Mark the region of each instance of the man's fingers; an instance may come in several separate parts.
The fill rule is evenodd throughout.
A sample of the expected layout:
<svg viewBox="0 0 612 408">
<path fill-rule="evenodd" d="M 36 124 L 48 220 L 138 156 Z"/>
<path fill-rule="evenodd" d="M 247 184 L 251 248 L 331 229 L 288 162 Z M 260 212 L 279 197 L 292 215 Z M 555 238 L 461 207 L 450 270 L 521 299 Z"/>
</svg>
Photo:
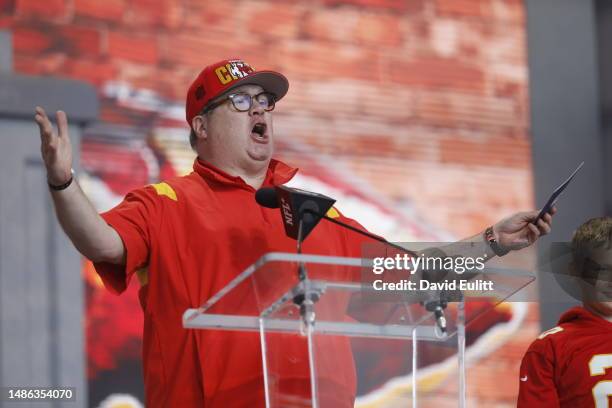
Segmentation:
<svg viewBox="0 0 612 408">
<path fill-rule="evenodd" d="M 68 138 L 68 129 L 67 116 L 65 112 L 61 110 L 56 112 L 56 117 L 58 125 L 58 133 L 60 138 Z"/>
<path fill-rule="evenodd" d="M 550 213 L 546 213 L 543 217 L 543 219 L 548 225 L 552 224 L 552 215 Z"/>
<path fill-rule="evenodd" d="M 528 227 L 530 230 L 535 236 L 534 238 L 537 239 L 540 235 L 540 231 L 534 224 L 530 223 L 529 222 Z"/>
<path fill-rule="evenodd" d="M 46 113 L 44 109 L 40 107 L 36 107 L 36 113 L 38 116 L 39 114 L 41 118 L 43 123 L 46 121 L 49 121 Z"/>
<path fill-rule="evenodd" d="M 42 133 L 43 129 L 43 119 L 41 115 L 40 114 L 36 114 L 34 117 L 35 121 L 39 127 L 39 129 Z"/>
<path fill-rule="evenodd" d="M 544 235 L 548 234 L 551 230 L 550 226 L 543 220 L 541 218 L 538 222 L 538 227 L 541 234 Z"/>
<path fill-rule="evenodd" d="M 35 120 L 39 126 L 41 137 L 43 141 L 49 143 L 53 137 L 53 129 L 52 125 L 47 116 L 43 108 L 37 107 L 36 110 Z"/>
<path fill-rule="evenodd" d="M 44 129 L 45 112 L 42 108 L 37 106 L 35 109 L 35 114 L 34 118 L 39 127 L 41 133 Z"/>
<path fill-rule="evenodd" d="M 39 127 L 40 132 L 46 132 L 45 129 L 45 118 L 41 115 L 36 113 L 35 118 L 34 118 Z"/>
</svg>

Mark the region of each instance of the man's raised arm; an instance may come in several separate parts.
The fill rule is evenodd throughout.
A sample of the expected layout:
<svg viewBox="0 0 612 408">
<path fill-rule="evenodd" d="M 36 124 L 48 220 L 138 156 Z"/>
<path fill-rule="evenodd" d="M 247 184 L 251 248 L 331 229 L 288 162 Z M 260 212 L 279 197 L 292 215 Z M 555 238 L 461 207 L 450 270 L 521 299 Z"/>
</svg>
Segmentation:
<svg viewBox="0 0 612 408">
<path fill-rule="evenodd" d="M 58 219 L 63 229 L 79 252 L 89 259 L 95 262 L 105 262 L 117 264 L 126 264 L 126 251 L 123 243 L 118 233 L 104 221 L 87 198 L 76 181 L 72 179 L 72 148 L 68 132 L 68 126 L 66 114 L 62 111 L 58 111 L 56 115 L 58 129 L 56 133 L 45 111 L 40 107 L 36 107 L 35 120 L 39 127 L 41 140 L 41 153 L 47 172 L 47 179 L 50 186 L 51 194 Z"/>
</svg>

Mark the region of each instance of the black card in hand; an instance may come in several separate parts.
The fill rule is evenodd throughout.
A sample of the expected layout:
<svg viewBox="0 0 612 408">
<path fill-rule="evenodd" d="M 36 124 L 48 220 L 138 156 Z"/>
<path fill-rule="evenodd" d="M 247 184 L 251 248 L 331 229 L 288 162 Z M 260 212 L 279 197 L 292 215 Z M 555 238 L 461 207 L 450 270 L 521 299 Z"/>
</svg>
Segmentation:
<svg viewBox="0 0 612 408">
<path fill-rule="evenodd" d="M 583 160 L 578 166 L 572 173 L 561 185 L 556 188 L 550 196 L 546 203 L 542 208 L 536 219 L 533 222 L 533 224 L 537 224 L 538 220 L 542 218 L 545 214 L 551 211 L 551 209 L 555 204 L 559 196 L 565 189 L 569 184 L 574 177 L 583 166 L 584 162 Z"/>
</svg>

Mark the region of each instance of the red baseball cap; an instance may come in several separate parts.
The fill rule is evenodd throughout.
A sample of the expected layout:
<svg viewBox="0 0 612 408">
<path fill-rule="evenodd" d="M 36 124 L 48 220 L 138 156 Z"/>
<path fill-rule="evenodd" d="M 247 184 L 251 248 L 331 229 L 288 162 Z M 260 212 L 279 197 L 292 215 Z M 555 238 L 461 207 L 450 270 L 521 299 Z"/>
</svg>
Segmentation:
<svg viewBox="0 0 612 408">
<path fill-rule="evenodd" d="M 240 59 L 236 58 L 224 60 L 210 65 L 203 69 L 191 85 L 188 90 L 186 101 L 186 119 L 190 127 L 193 118 L 201 112 L 208 103 L 217 97 L 238 86 L 248 84 L 259 85 L 267 92 L 273 93 L 278 101 L 287 93 L 289 85 L 287 78 L 282 74 L 272 71 L 256 71 L 247 63 Z"/>
</svg>

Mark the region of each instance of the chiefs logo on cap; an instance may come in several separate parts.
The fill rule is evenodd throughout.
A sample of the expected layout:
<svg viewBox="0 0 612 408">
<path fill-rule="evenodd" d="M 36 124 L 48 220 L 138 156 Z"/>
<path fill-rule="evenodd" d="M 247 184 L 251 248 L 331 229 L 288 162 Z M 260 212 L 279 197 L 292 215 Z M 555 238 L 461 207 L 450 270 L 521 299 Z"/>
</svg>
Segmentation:
<svg viewBox="0 0 612 408">
<path fill-rule="evenodd" d="M 254 71 L 250 65 L 243 61 L 239 60 L 234 60 L 236 61 L 231 61 L 224 65 L 217 67 L 214 71 L 217 77 L 222 85 L 226 85 L 233 81 L 243 78 L 247 76 Z"/>
</svg>

